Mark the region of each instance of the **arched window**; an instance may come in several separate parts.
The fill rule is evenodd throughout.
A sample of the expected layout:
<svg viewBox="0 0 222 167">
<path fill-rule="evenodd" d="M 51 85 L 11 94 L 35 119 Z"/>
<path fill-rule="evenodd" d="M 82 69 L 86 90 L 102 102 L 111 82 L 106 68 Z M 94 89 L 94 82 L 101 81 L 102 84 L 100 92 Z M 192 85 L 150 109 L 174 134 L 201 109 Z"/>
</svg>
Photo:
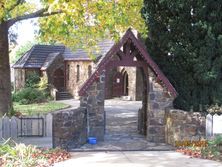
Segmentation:
<svg viewBox="0 0 222 167">
<path fill-rule="evenodd" d="M 88 67 L 88 78 L 91 76 L 92 72 L 92 66 L 90 64 Z"/>
<path fill-rule="evenodd" d="M 81 66 L 77 65 L 77 79 L 76 81 L 77 83 L 80 79 L 80 67 Z"/>
</svg>

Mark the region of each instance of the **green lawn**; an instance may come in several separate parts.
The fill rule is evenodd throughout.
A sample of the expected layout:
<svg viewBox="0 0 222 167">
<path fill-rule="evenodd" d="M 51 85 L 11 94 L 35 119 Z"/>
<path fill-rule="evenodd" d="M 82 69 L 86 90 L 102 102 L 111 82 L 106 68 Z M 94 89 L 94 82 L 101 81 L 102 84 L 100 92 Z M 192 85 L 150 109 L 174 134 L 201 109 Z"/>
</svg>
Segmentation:
<svg viewBox="0 0 222 167">
<path fill-rule="evenodd" d="M 22 105 L 18 103 L 14 102 L 13 105 L 14 109 L 16 112 L 20 112 L 24 115 L 35 115 L 39 113 L 41 114 L 42 113 L 46 113 L 61 109 L 63 109 L 69 107 L 69 105 L 67 104 L 57 102 L 49 101 L 51 102 L 43 103 L 39 103 L 24 105 Z"/>
</svg>

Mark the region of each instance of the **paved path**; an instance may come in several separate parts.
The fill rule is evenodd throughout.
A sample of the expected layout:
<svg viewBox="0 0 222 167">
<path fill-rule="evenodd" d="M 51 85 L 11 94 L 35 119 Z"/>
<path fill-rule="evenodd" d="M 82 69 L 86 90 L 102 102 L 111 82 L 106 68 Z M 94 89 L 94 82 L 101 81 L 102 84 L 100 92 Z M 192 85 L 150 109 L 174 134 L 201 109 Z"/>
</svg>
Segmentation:
<svg viewBox="0 0 222 167">
<path fill-rule="evenodd" d="M 191 158 L 180 153 L 169 151 L 161 151 L 163 152 L 152 151 L 140 152 L 142 151 L 136 152 L 131 151 L 129 152 L 82 152 L 72 153 L 72 158 L 66 161 L 55 164 L 55 167 L 71 167 L 75 166 L 86 167 L 112 167 L 110 166 L 119 167 L 222 167 L 222 163 L 214 161 L 201 159 Z"/>
<path fill-rule="evenodd" d="M 131 151 L 142 151 L 157 150 L 155 151 L 164 150 L 170 150 L 174 149 L 173 147 L 164 143 L 153 143 L 146 140 L 145 136 L 138 134 L 137 127 L 138 111 L 142 106 L 142 101 L 125 101 L 117 99 L 114 99 L 105 101 L 106 121 L 106 133 L 104 142 L 99 142 L 95 145 L 86 144 L 81 147 L 72 151 L 99 151 L 103 150 L 110 151 L 118 150 Z"/>
</svg>

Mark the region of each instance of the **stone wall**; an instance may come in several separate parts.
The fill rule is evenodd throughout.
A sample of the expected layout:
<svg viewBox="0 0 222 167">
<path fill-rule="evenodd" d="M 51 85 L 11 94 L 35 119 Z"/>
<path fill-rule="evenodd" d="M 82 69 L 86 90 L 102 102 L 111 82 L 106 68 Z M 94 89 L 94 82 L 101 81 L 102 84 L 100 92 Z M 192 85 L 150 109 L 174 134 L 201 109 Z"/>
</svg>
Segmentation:
<svg viewBox="0 0 222 167">
<path fill-rule="evenodd" d="M 180 110 L 172 109 L 170 109 L 166 111 L 166 116 L 165 120 L 166 124 L 165 128 L 166 138 L 166 143 L 176 146 L 177 142 L 186 141 L 196 141 L 205 138 L 205 116 L 198 112 L 188 112 Z"/>
<path fill-rule="evenodd" d="M 47 71 L 45 71 L 47 75 L 48 83 L 52 85 L 53 84 L 54 76 L 54 72 L 58 69 L 62 69 L 64 72 L 64 59 L 62 55 L 61 54 L 57 56 L 56 57 L 50 65 L 46 70 Z M 44 74 L 44 71 L 43 72 Z"/>
<path fill-rule="evenodd" d="M 76 148 L 80 146 L 85 143 L 86 143 L 87 139 L 87 126 L 86 109 L 84 108 L 80 108 L 76 109 L 73 109 L 61 111 L 56 111 L 58 112 L 53 113 L 53 147 L 60 147 L 65 149 L 69 149 Z"/>
<path fill-rule="evenodd" d="M 170 95 L 170 94 L 167 90 L 162 84 L 162 83 L 157 80 L 156 76 L 151 69 L 148 69 L 149 77 L 149 86 L 148 95 L 149 93 L 148 100 L 148 108 L 147 115 L 148 121 L 147 119 L 148 124 L 147 129 L 147 137 L 148 141 L 153 142 L 165 142 L 165 122 L 164 124 L 165 116 L 165 109 L 173 106 L 173 103 L 174 97 Z"/>
<path fill-rule="evenodd" d="M 25 69 L 25 79 L 26 79 L 30 76 L 35 74 L 39 76 L 40 76 L 41 72 L 40 74 L 40 69 L 38 68 L 27 68 L 29 69 Z"/>
<path fill-rule="evenodd" d="M 137 68 L 136 71 L 136 79 L 135 77 L 136 81 L 136 86 L 135 97 L 136 95 L 135 100 L 138 101 L 139 101 L 143 99 L 143 89 L 144 85 L 143 80 L 143 76 L 141 71 L 140 68 Z"/>
<path fill-rule="evenodd" d="M 15 89 L 16 91 L 24 87 L 25 85 L 25 69 L 14 69 L 14 75 L 15 77 L 14 81 Z"/>
<path fill-rule="evenodd" d="M 75 99 L 78 99 L 79 97 L 78 92 L 80 89 L 80 88 L 88 78 L 89 77 L 88 72 L 88 66 L 91 65 L 93 71 L 93 62 L 91 61 L 67 61 L 66 64 L 66 89 L 72 94 Z M 77 65 L 79 65 L 79 80 L 77 80 Z"/>
<path fill-rule="evenodd" d="M 14 79 L 15 89 L 16 91 L 24 87 L 25 85 L 26 80 L 30 75 L 34 74 L 34 73 L 39 75 L 40 77 L 40 70 L 38 69 L 23 69 L 17 68 L 19 69 L 14 69 L 14 71 L 15 81 Z"/>
<path fill-rule="evenodd" d="M 104 98 L 105 91 L 104 93 L 105 81 L 105 77 L 104 79 L 101 75 L 100 77 L 97 81 L 92 84 L 87 91 L 86 95 L 81 97 L 80 102 L 80 106 L 83 107 L 87 108 L 88 126 L 89 127 L 88 132 L 88 137 L 95 137 L 98 139 L 96 140 L 102 141 L 104 140 L 105 130 L 105 119 L 104 102 L 105 96 Z"/>
</svg>

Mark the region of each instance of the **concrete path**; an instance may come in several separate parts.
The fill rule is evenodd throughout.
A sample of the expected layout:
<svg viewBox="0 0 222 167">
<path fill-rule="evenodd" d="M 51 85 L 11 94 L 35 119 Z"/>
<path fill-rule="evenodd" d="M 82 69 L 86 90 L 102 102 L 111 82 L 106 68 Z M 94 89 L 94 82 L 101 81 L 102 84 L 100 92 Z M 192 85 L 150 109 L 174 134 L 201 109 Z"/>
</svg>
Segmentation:
<svg viewBox="0 0 222 167">
<path fill-rule="evenodd" d="M 105 142 L 99 142 L 95 145 L 85 144 L 80 148 L 71 150 L 74 151 L 115 151 L 119 150 L 124 151 L 148 151 L 153 150 L 157 151 L 164 150 L 170 150 L 174 149 L 173 147 L 164 143 L 156 143 L 148 142 L 144 136 L 139 134 L 137 128 L 138 115 L 138 111 L 142 106 L 142 101 L 126 101 L 118 99 L 105 100 L 106 122 L 106 127 Z"/>
<path fill-rule="evenodd" d="M 191 158 L 180 153 L 170 151 L 170 152 L 166 151 L 158 152 L 157 151 L 135 152 L 129 151 L 131 152 L 82 152 L 72 153 L 72 158 L 66 161 L 55 164 L 55 167 L 71 167 L 75 166 L 86 167 L 112 167 L 110 166 L 119 167 L 222 167 L 222 163 L 214 161 L 201 159 Z"/>
</svg>

